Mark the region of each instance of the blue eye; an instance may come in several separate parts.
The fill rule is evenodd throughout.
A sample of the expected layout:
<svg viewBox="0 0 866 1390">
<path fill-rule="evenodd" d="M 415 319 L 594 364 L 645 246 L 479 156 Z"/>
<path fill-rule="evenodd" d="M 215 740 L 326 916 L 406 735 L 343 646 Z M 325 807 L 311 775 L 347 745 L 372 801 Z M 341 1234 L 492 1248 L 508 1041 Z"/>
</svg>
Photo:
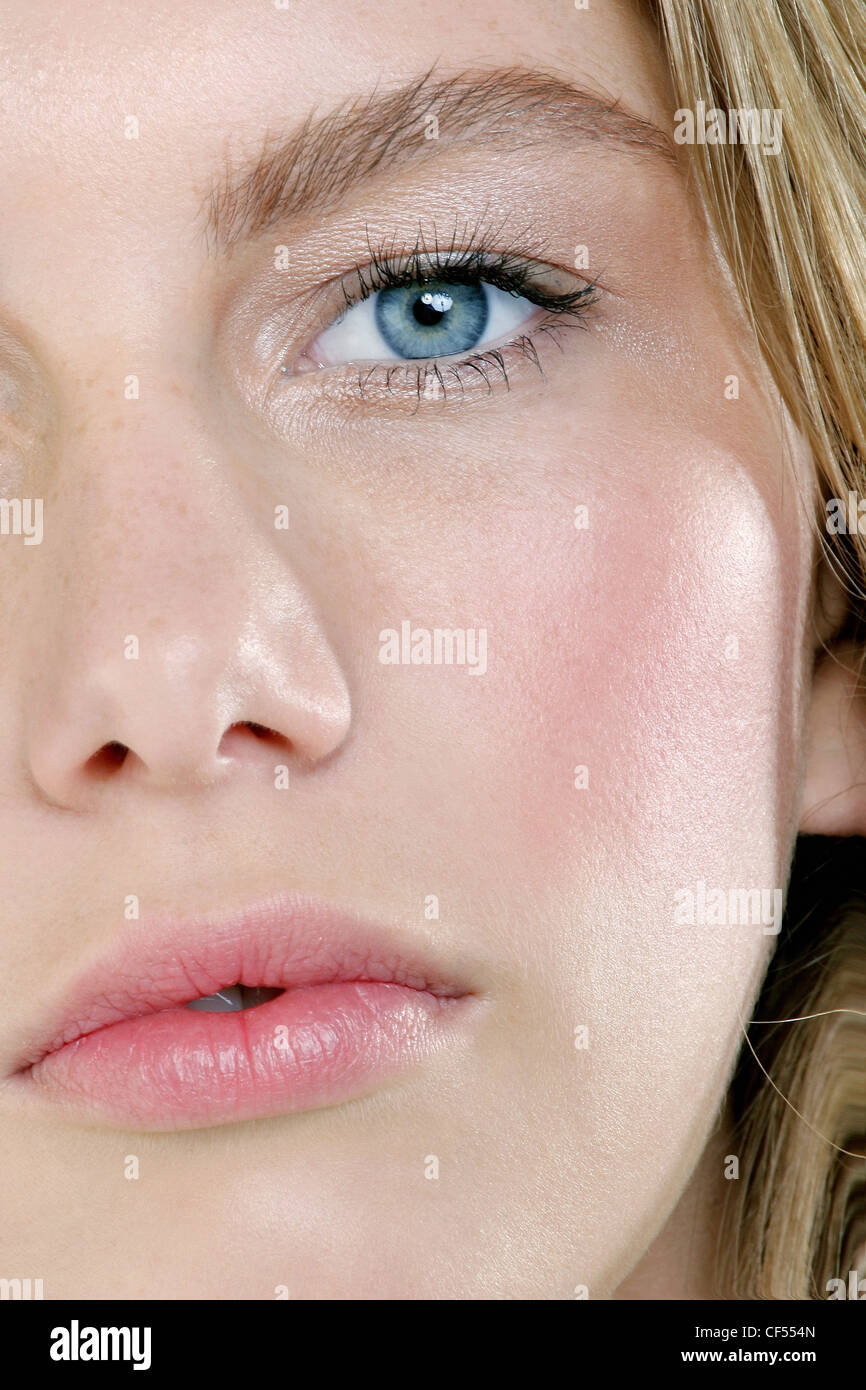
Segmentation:
<svg viewBox="0 0 866 1390">
<path fill-rule="evenodd" d="M 490 315 L 484 285 L 448 284 L 442 281 L 431 281 L 423 283 L 382 290 L 376 294 L 375 323 L 382 337 L 398 358 L 432 357 L 459 354 L 472 350 L 481 342 Z"/>
<path fill-rule="evenodd" d="M 470 354 L 507 338 L 537 314 L 537 306 L 525 296 L 479 281 L 466 283 L 438 278 L 380 289 L 346 310 L 337 321 L 322 332 L 308 351 L 309 357 L 324 367 L 352 361 L 387 361 L 437 358 Z"/>
</svg>

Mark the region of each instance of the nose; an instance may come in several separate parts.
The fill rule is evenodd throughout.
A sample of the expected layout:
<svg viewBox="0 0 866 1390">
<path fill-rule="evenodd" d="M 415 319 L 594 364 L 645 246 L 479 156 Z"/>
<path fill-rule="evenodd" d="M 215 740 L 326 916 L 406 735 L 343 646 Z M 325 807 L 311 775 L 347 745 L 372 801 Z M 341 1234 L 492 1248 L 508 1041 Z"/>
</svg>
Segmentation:
<svg viewBox="0 0 866 1390">
<path fill-rule="evenodd" d="M 24 721 L 29 774 L 42 799 L 67 809 L 89 809 L 110 787 L 180 793 L 211 787 L 247 769 L 290 763 L 298 770 L 311 771 L 341 747 L 352 721 L 348 686 L 326 629 L 312 563 L 305 563 L 303 536 L 274 530 L 272 506 L 257 509 L 224 492 L 216 504 L 206 485 L 214 467 L 191 463 L 181 486 L 171 468 L 172 486 L 159 489 L 159 469 L 148 468 L 148 488 L 134 487 L 134 524 L 130 525 L 130 489 L 119 484 L 116 468 L 75 470 L 76 492 L 60 490 L 46 510 L 45 532 L 33 588 L 28 594 L 29 695 Z M 141 457 L 124 460 L 133 473 L 145 465 Z"/>
</svg>

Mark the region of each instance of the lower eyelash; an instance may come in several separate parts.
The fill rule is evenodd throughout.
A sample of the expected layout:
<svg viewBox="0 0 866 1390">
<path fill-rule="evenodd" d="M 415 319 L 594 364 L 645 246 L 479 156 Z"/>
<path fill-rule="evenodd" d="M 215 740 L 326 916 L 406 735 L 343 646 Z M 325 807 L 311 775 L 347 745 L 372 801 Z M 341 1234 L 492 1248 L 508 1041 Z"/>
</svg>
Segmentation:
<svg viewBox="0 0 866 1390">
<path fill-rule="evenodd" d="M 358 394 L 362 400 L 371 381 L 390 394 L 408 394 L 416 396 L 418 409 L 424 399 L 442 402 L 452 398 L 458 389 L 461 399 L 465 394 L 467 381 L 479 377 L 487 384 L 489 396 L 494 391 L 494 379 L 500 379 L 509 391 L 510 385 L 506 355 L 515 354 L 530 361 L 544 377 L 536 337 L 545 336 L 560 346 L 557 335 L 571 326 L 586 327 L 587 308 L 596 298 L 589 298 L 579 306 L 572 305 L 567 308 L 551 311 L 534 329 L 497 348 L 480 350 L 453 361 L 449 359 L 428 359 L 417 362 L 378 362 L 358 373 Z M 427 396 L 432 383 L 436 384 L 436 394 Z M 395 378 L 400 383 L 396 388 L 392 383 Z"/>
</svg>

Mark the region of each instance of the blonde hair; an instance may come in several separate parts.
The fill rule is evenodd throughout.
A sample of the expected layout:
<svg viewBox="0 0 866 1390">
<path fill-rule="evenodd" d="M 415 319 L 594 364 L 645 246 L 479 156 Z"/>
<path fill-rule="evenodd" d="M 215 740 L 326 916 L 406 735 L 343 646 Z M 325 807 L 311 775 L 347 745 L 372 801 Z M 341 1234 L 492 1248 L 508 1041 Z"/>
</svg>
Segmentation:
<svg viewBox="0 0 866 1390">
<path fill-rule="evenodd" d="M 794 420 L 810 443 L 825 496 L 866 495 L 866 4 L 841 0 L 645 0 L 658 24 L 679 109 L 781 111 L 783 135 L 779 154 L 770 155 L 757 144 L 699 144 L 691 149 L 691 169 L 710 224 L 717 233 L 760 348 Z M 866 898 L 855 895 L 865 845 L 812 840 L 795 856 L 785 934 L 767 977 L 755 1019 L 803 1021 L 751 1025 L 732 1092 L 737 1128 L 741 1179 L 732 1185 L 721 1245 L 727 1256 L 719 1291 L 724 1296 L 746 1298 L 827 1298 L 830 1280 L 866 1275 L 866 1004 Z M 829 563 L 845 577 L 852 601 L 847 627 L 862 642 L 866 626 L 866 538 L 857 534 L 823 539 Z"/>
</svg>

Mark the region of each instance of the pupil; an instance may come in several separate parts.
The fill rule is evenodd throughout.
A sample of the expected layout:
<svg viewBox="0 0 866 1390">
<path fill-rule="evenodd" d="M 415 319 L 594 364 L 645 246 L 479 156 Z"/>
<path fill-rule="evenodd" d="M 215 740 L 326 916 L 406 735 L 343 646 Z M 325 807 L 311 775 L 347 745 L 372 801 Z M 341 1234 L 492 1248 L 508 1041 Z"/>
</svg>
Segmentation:
<svg viewBox="0 0 866 1390">
<path fill-rule="evenodd" d="M 441 292 L 435 292 L 426 291 L 416 299 L 413 305 L 413 315 L 417 323 L 424 327 L 436 326 L 454 304 L 450 296 Z"/>
</svg>

